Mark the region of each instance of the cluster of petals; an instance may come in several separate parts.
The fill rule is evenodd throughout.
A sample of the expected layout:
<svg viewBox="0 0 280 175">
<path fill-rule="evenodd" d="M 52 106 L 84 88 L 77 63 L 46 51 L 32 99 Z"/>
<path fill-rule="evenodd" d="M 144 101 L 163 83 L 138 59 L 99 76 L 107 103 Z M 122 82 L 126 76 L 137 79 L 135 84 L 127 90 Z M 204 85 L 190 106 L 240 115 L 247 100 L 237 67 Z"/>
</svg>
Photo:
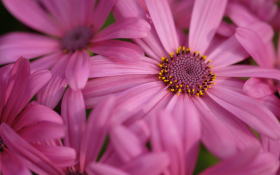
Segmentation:
<svg viewBox="0 0 280 175">
<path fill-rule="evenodd" d="M 24 24 L 42 34 L 22 32 L 11 32 L 0 37 L 0 76 L 0 174 L 8 175 L 19 174 L 84 175 L 190 175 L 194 173 L 201 143 L 206 147 L 209 152 L 219 159 L 218 163 L 202 171 L 199 175 L 246 175 L 279 174 L 280 146 L 280 98 L 280 35 L 276 50 L 273 42 L 274 30 L 280 31 L 280 11 L 277 5 L 278 0 L 1 0 L 8 11 Z M 111 12 L 116 21 L 108 26 L 105 22 Z M 256 65 L 248 65 L 248 57 L 255 61 Z"/>
</svg>

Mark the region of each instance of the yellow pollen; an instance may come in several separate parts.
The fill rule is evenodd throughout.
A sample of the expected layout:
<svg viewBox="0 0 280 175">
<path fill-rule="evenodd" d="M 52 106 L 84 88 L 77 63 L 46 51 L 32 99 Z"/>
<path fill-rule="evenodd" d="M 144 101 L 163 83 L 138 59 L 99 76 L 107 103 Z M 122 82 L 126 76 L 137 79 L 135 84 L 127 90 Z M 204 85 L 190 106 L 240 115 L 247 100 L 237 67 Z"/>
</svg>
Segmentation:
<svg viewBox="0 0 280 175">
<path fill-rule="evenodd" d="M 175 89 L 171 89 L 172 93 L 174 90 Z"/>
<path fill-rule="evenodd" d="M 161 57 L 161 60 L 164 61 L 166 59 L 163 57 Z"/>
<path fill-rule="evenodd" d="M 181 87 L 184 85 L 180 84 L 180 88 Z"/>
<path fill-rule="evenodd" d="M 170 85 L 171 84 L 174 82 L 170 81 Z"/>
<path fill-rule="evenodd" d="M 181 92 L 181 89 L 179 89 L 178 92 Z"/>
</svg>

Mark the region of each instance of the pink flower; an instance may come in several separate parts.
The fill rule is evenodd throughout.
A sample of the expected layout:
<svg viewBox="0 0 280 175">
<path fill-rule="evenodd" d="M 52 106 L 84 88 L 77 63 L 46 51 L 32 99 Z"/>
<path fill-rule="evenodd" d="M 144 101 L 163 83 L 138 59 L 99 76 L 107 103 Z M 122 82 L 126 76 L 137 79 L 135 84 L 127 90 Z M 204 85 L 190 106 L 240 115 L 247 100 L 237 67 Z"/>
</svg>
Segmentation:
<svg viewBox="0 0 280 175">
<path fill-rule="evenodd" d="M 119 21 L 102 30 L 101 28 L 117 0 L 111 0 L 101 1 L 96 5 L 94 0 L 73 0 L 69 1 L 41 0 L 36 1 L 30 0 L 4 0 L 3 3 L 12 14 L 22 22 L 32 28 L 48 35 L 46 36 L 36 34 L 20 32 L 16 32 L 5 35 L 0 40 L 0 53 L 1 59 L 0 64 L 12 62 L 19 56 L 23 56 L 29 59 L 39 57 L 40 58 L 31 63 L 31 70 L 51 69 L 53 76 L 49 83 L 38 93 L 37 98 L 40 103 L 52 108 L 56 106 L 63 94 L 67 83 L 73 90 L 82 89 L 85 85 L 89 76 L 91 62 L 95 61 L 95 57 L 99 58 L 99 56 L 94 56 L 90 58 L 88 51 L 108 57 L 114 57 L 132 61 L 139 60 L 144 54 L 141 49 L 131 43 L 122 41 L 112 40 L 116 38 L 140 38 L 145 37 L 150 29 L 150 25 L 143 20 L 136 18 L 130 18 Z"/>
<path fill-rule="evenodd" d="M 252 31 L 244 27 L 238 27 L 237 33 L 215 48 L 207 58 L 203 55 L 209 47 L 216 30 L 222 18 L 227 4 L 226 0 L 211 1 L 196 0 L 193 9 L 189 34 L 189 45 L 195 52 L 183 47 L 179 47 L 178 37 L 167 1 L 145 0 L 153 24 L 149 37 L 132 40 L 139 45 L 149 57 L 143 57 L 137 63 L 114 59 L 99 58 L 92 66 L 90 77 L 101 77 L 90 80 L 83 91 L 85 102 L 87 108 L 93 107 L 99 100 L 108 94 L 118 93 L 118 103 L 116 108 L 125 107 L 130 113 L 118 120 L 129 126 L 141 118 L 149 120 L 148 113 L 165 109 L 170 112 L 179 123 L 180 130 L 183 134 L 184 128 L 189 128 L 191 134 L 195 136 L 194 140 L 201 140 L 208 149 L 220 158 L 225 158 L 255 144 L 253 137 L 255 137 L 247 125 L 259 132 L 275 139 L 280 137 L 280 126 L 273 113 L 258 101 L 243 94 L 242 89 L 244 81 L 232 77 L 263 77 L 279 79 L 280 71 L 246 65 L 232 65 L 247 58 L 248 53 L 239 43 L 236 37 Z M 145 11 L 135 2 L 133 6 L 129 6 L 132 11 L 123 11 L 123 16 L 138 17 L 146 18 Z M 126 1 L 119 0 L 117 6 L 125 5 Z M 138 113 L 139 109 L 143 109 L 142 113 Z M 183 140 L 185 135 L 181 134 Z"/>
<path fill-rule="evenodd" d="M 31 102 L 28 106 L 27 104 L 39 89 L 43 86 L 50 80 L 51 76 L 50 72 L 47 70 L 38 71 L 30 74 L 30 66 L 29 61 L 23 58 L 19 58 L 14 65 L 9 65 L 5 66 L 0 69 L 0 89 L 0 116 L 1 120 L 0 129 L 0 148 L 1 172 L 4 174 L 31 174 L 28 168 L 37 173 L 41 174 L 44 170 L 48 169 L 51 174 L 59 174 L 62 172 L 56 167 L 59 166 L 72 165 L 75 157 L 75 153 L 72 149 L 68 148 L 59 147 L 52 144 L 44 145 L 51 140 L 58 139 L 64 136 L 64 129 L 62 120 L 60 116 L 52 110 L 35 102 Z"/>
</svg>

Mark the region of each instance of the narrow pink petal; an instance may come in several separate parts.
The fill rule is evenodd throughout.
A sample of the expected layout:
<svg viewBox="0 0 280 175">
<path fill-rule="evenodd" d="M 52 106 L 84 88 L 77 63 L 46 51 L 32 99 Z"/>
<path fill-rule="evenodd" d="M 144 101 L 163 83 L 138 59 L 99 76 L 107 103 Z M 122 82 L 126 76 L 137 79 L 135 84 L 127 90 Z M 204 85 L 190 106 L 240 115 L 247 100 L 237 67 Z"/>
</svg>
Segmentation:
<svg viewBox="0 0 280 175">
<path fill-rule="evenodd" d="M 20 130 L 20 129 L 39 122 L 45 123 L 44 122 L 60 124 L 61 124 L 62 126 L 63 122 L 59 114 L 56 113 L 56 112 L 49 108 L 39 104 L 33 104 L 27 106 L 24 111 L 22 111 L 20 115 L 15 119 L 11 126 L 16 131 Z"/>
<path fill-rule="evenodd" d="M 106 175 L 110 175 L 108 174 L 115 175 L 131 175 L 125 172 L 120 169 L 118 169 L 115 167 L 109 166 L 105 164 L 99 163 L 94 163 L 96 162 L 89 164 L 89 166 L 87 166 L 86 171 L 89 174 Z"/>
<path fill-rule="evenodd" d="M 269 1 L 263 1 L 264 3 L 260 6 L 259 7 L 257 10 L 257 12 L 258 16 L 262 18 L 263 20 L 267 21 L 271 21 L 275 16 L 277 12 L 277 10 L 278 8 L 276 3 Z M 252 2 L 252 0 L 251 1 L 252 4 L 253 3 L 255 2 Z"/>
<path fill-rule="evenodd" d="M 226 88 L 227 88 L 240 93 L 243 93 L 243 89 L 244 83 L 247 81 L 242 79 L 236 78 L 221 77 L 217 77 L 217 79 L 215 81 L 216 85 L 225 87 Z"/>
<path fill-rule="evenodd" d="M 147 123 L 144 119 L 141 119 L 128 126 L 131 131 L 136 135 L 137 135 L 139 139 L 140 139 L 142 143 L 147 143 L 149 140 L 150 135 L 150 131 L 149 127 Z"/>
<path fill-rule="evenodd" d="M 10 65 L 4 66 L 1 68 L 0 69 L 0 85 L 1 83 L 0 90 L 0 114 L 2 114 L 2 113 L 5 108 L 4 105 L 5 107 L 6 98 L 8 98 L 10 94 L 8 93 L 6 93 L 7 87 L 8 89 L 8 84 L 12 68 L 13 68 L 13 66 L 11 63 Z M 0 120 L 2 120 L 2 116 L 1 115 Z"/>
<path fill-rule="evenodd" d="M 246 27 L 252 30 L 257 33 L 264 43 L 266 44 L 273 39 L 274 34 L 274 30 L 273 29 L 268 23 L 263 22 L 259 21 L 261 22 L 255 22 L 248 25 Z"/>
<path fill-rule="evenodd" d="M 41 31 L 41 32 L 56 36 L 61 36 L 63 35 L 63 31 L 49 16 L 44 10 L 44 9 L 40 7 L 39 3 L 35 1 L 29 0 L 4 0 L 3 3 L 8 10 L 18 19 L 25 24 L 31 27 L 36 30 Z"/>
<path fill-rule="evenodd" d="M 272 95 L 266 96 L 259 99 L 270 111 L 274 113 L 274 114 L 279 120 L 280 116 L 280 99 L 273 94 Z"/>
<path fill-rule="evenodd" d="M 144 56 L 144 53 L 142 49 L 136 45 L 132 43 L 123 41 L 115 40 L 108 40 L 110 41 L 105 41 L 93 43 L 89 49 L 91 51 L 94 53 L 105 56 L 109 57 L 118 58 L 129 61 L 137 61 L 141 60 L 139 59 Z"/>
<path fill-rule="evenodd" d="M 222 21 L 221 22 L 218 28 L 217 27 L 217 32 L 216 30 L 217 34 L 218 34 L 225 37 L 231 37 L 235 32 L 236 26 L 234 24 L 230 24 L 226 22 Z"/>
<path fill-rule="evenodd" d="M 28 142 L 32 142 L 49 140 L 53 140 L 62 138 L 65 134 L 64 126 L 60 124 L 51 123 L 47 122 L 42 122 L 44 123 L 38 123 L 34 125 L 28 126 L 17 131 L 17 135 L 18 134 L 24 139 Z"/>
<path fill-rule="evenodd" d="M 193 8 L 194 0 L 189 0 L 187 1 L 174 1 L 170 3 L 171 8 L 173 16 L 175 21 L 176 27 L 181 28 L 189 28 L 191 19 L 192 12 Z"/>
<path fill-rule="evenodd" d="M 70 58 L 70 55 L 64 55 L 55 65 L 51 70 L 52 76 L 52 77 L 48 83 L 37 93 L 37 101 L 41 104 L 53 109 L 58 103 L 61 99 L 67 85 L 67 83 L 65 77 L 65 71 Z"/>
<path fill-rule="evenodd" d="M 60 44 L 58 40 L 48 37 L 42 35 L 29 33 L 19 32 L 15 32 L 4 35 L 0 39 L 0 54 L 1 58 L 0 60 L 0 64 L 4 64 L 16 61 L 16 59 L 22 56 L 29 59 L 37 57 L 54 52 L 60 49 Z"/>
<path fill-rule="evenodd" d="M 31 98 L 49 81 L 51 77 L 51 73 L 50 72 L 46 70 L 41 70 L 43 71 L 38 71 L 30 75 L 22 85 L 21 88 L 17 87 L 18 89 L 17 91 L 11 94 L 9 99 L 7 102 L 5 109 L 4 114 L 3 114 L 6 119 L 6 123 L 11 124 L 14 119 L 19 112 L 23 109 Z"/>
<path fill-rule="evenodd" d="M 243 91 L 244 93 L 249 96 L 253 98 L 260 98 L 269 95 L 274 94 L 276 90 L 272 85 L 270 85 L 269 81 L 267 79 L 257 78 L 256 78 L 253 77 L 246 81 L 245 85 L 244 83 Z"/>
<path fill-rule="evenodd" d="M 56 165 L 59 167 L 65 167 L 72 166 L 76 164 L 76 153 L 74 149 L 66 147 L 53 146 L 49 145 L 43 145 L 33 144 L 33 146 L 49 159 Z"/>
<path fill-rule="evenodd" d="M 213 73 L 214 71 L 218 76 L 225 77 L 253 77 L 266 78 L 270 78 L 280 80 L 280 70 L 276 69 L 261 68 L 257 66 L 249 65 L 231 65 L 233 66 L 222 67 L 224 68 L 213 69 Z"/>
<path fill-rule="evenodd" d="M 176 31 L 174 21 L 172 15 L 171 10 L 167 1 L 167 0 L 158 1 L 154 0 L 145 0 L 146 4 L 152 19 L 152 21 L 159 37 L 167 53 L 177 52 L 176 51 L 179 45 L 178 37 Z"/>
<path fill-rule="evenodd" d="M 265 44 L 258 35 L 257 33 L 250 29 L 245 27 L 239 27 L 236 29 L 236 33 L 235 35 L 237 39 L 240 43 L 246 50 L 254 59 L 258 64 L 259 66 L 267 68 L 273 67 L 273 65 L 269 65 L 267 61 L 266 60 L 267 52 L 266 54 Z"/>
<path fill-rule="evenodd" d="M 151 27 L 149 23 L 144 20 L 140 18 L 130 17 L 132 18 L 126 18 L 118 21 L 109 26 L 94 36 L 93 41 L 94 42 L 103 41 L 112 39 L 123 38 L 127 38 L 131 39 L 136 38 L 143 38 L 147 36 L 148 36 L 148 32 L 150 31 Z"/>
<path fill-rule="evenodd" d="M 99 1 L 99 2 L 95 8 L 93 13 L 92 16 L 92 21 L 94 25 L 94 31 L 97 32 L 103 25 L 107 18 L 113 7 L 117 1 L 118 0 L 107 0 L 105 1 Z"/>
<path fill-rule="evenodd" d="M 86 50 L 82 50 L 84 51 L 77 51 L 72 54 L 68 63 L 67 67 L 65 71 L 65 75 L 67 82 L 72 89 L 74 90 L 83 89 L 85 86 L 89 76 L 91 63 L 90 56 Z"/>
<path fill-rule="evenodd" d="M 39 70 L 49 69 L 55 65 L 59 60 L 60 59 L 63 57 L 63 53 L 60 51 L 54 53 L 53 54 L 47 55 L 35 60 L 30 63 L 31 69 L 31 73 L 32 73 Z"/>
<path fill-rule="evenodd" d="M 229 2 L 227 6 L 226 13 L 229 17 L 237 26 L 242 27 L 246 26 L 252 23 L 260 21 L 255 15 L 254 15 L 246 8 L 240 3 Z"/>
<path fill-rule="evenodd" d="M 224 108 L 233 114 L 238 118 L 253 128 L 257 131 L 272 138 L 279 138 L 280 134 L 278 131 L 280 130 L 280 126 L 278 122 L 272 112 L 267 109 L 266 107 L 256 100 L 251 98 L 247 96 L 222 87 L 215 86 L 215 88 L 212 88 L 207 94 L 216 102 Z"/>
<path fill-rule="evenodd" d="M 118 93 L 126 90 L 139 85 L 144 84 L 151 82 L 158 81 L 158 77 L 147 75 L 125 75 L 121 76 L 107 77 L 101 78 L 97 78 L 89 80 L 85 88 L 82 90 L 83 94 L 85 100 L 86 108 L 92 108 L 99 101 L 98 98 L 109 94 Z"/>
<path fill-rule="evenodd" d="M 259 148 L 251 148 L 249 149 L 248 149 L 238 153 L 235 155 L 207 169 L 200 174 L 201 175 L 214 175 L 212 174 L 219 175 L 224 175 L 222 174 L 232 175 L 239 174 L 239 172 L 252 163 L 258 154 L 259 150 Z"/>
<path fill-rule="evenodd" d="M 123 126 L 119 125 L 115 126 L 110 130 L 110 141 L 112 141 L 112 143 L 116 151 L 119 156 L 124 162 L 128 162 L 132 160 L 134 158 L 144 153 L 145 149 L 141 142 L 136 135 Z"/>
<path fill-rule="evenodd" d="M 170 115 L 169 112 L 165 111 L 161 111 L 157 116 L 153 116 L 151 119 L 151 142 L 152 150 L 155 152 L 165 152 L 165 151 L 169 154 L 170 162 L 169 168 L 168 168 L 171 174 L 185 174 L 184 170 L 184 158 L 183 154 L 184 154 L 182 141 L 176 125 Z"/>
<path fill-rule="evenodd" d="M 136 0 L 131 1 L 123 0 L 118 0 L 115 5 L 113 9 L 113 14 L 117 21 L 123 19 L 123 18 L 134 17 L 139 17 L 143 19 L 146 19 L 146 12 Z"/>
<path fill-rule="evenodd" d="M 85 171 L 84 170 L 91 161 L 96 160 L 100 150 L 102 147 L 104 141 L 109 131 L 110 121 L 109 123 L 111 116 L 112 116 L 111 111 L 115 103 L 115 99 L 111 96 L 107 98 L 105 98 L 99 102 L 99 106 L 98 104 L 91 113 L 88 120 L 85 132 L 83 136 L 81 144 L 80 157 L 80 163 L 81 171 Z"/>
<path fill-rule="evenodd" d="M 167 167 L 170 162 L 170 161 L 167 154 L 165 153 L 150 153 L 152 154 L 147 154 L 135 159 L 122 167 L 122 169 L 130 174 L 137 175 L 152 175 L 161 174 Z"/>
<path fill-rule="evenodd" d="M 76 91 L 71 90 L 73 89 L 68 89 L 65 93 L 62 101 L 61 110 L 61 117 L 63 118 L 66 129 L 66 134 L 64 138 L 64 145 L 69 147 L 74 148 L 77 153 L 77 157 L 79 157 L 80 147 L 82 139 L 82 136 L 85 128 L 86 120 L 85 106 L 82 94 L 80 90 Z"/>
<path fill-rule="evenodd" d="M 222 67 L 223 67 L 234 64 L 243 60 L 249 56 L 249 55 L 245 49 L 240 44 L 234 35 L 233 35 L 219 46 L 209 55 L 207 59 L 210 60 L 212 60 L 211 64 L 213 64 L 215 68 Z"/>
<path fill-rule="evenodd" d="M 4 151 L 0 153 L 1 159 L 0 158 L 1 168 L 1 174 L 10 175 L 31 175 L 31 172 L 19 161 L 15 155 L 8 150 L 10 149 L 4 149 Z"/>
<path fill-rule="evenodd" d="M 159 71 L 158 69 L 158 65 L 153 64 L 142 61 L 140 63 L 138 62 L 129 62 L 122 60 L 113 58 L 109 58 L 98 55 L 99 56 L 95 56 L 91 57 L 92 63 L 91 61 L 91 66 L 90 77 L 103 77 L 121 75 L 143 74 L 154 74 L 158 75 Z M 142 65 L 140 67 L 139 63 L 140 64 Z"/>
<path fill-rule="evenodd" d="M 26 166 L 36 173 L 41 174 L 54 174 L 52 175 L 58 174 L 62 174 L 61 170 L 60 170 L 48 159 L 41 153 L 36 149 L 29 144 L 12 130 L 6 123 L 2 123 L 0 128 L 1 136 L 1 137 L 8 148 L 11 152 L 18 155 L 22 157 L 26 162 L 23 162 Z"/>
<path fill-rule="evenodd" d="M 190 27 L 189 34 L 189 45 L 193 51 L 201 52 L 201 54 L 204 54 L 212 39 L 222 19 L 227 4 L 227 0 L 221 0 L 209 1 L 205 2 L 204 0 L 196 0 L 194 4 L 193 10 Z"/>
</svg>

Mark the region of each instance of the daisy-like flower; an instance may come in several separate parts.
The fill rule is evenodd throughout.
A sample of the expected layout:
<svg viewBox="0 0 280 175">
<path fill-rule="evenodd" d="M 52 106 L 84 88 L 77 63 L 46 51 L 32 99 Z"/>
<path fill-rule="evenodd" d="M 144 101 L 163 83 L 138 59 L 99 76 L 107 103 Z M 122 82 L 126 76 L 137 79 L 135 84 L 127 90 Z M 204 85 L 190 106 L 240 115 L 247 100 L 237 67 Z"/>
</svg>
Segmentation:
<svg viewBox="0 0 280 175">
<path fill-rule="evenodd" d="M 118 119 L 128 125 L 141 118 L 145 117 L 147 112 L 162 110 L 166 108 L 179 122 L 180 131 L 184 132 L 185 128 L 190 128 L 189 134 L 193 136 L 193 146 L 201 140 L 210 151 L 220 158 L 227 157 L 256 143 L 252 139 L 254 135 L 246 124 L 263 134 L 275 139 L 279 138 L 280 126 L 273 113 L 258 101 L 243 94 L 242 89 L 244 81 L 232 77 L 263 77 L 279 79 L 280 71 L 271 69 L 261 68 L 257 66 L 241 65 L 232 65 L 246 58 L 248 54 L 236 39 L 252 30 L 239 27 L 234 35 L 218 46 L 206 58 L 204 54 L 207 48 L 211 45 L 211 41 L 220 22 L 227 4 L 227 0 L 208 1 L 196 0 L 192 14 L 189 35 L 189 47 L 179 47 L 178 37 L 167 1 L 145 0 L 153 24 L 150 35 L 146 38 L 134 40 L 145 52 L 150 57 L 142 57 L 140 62 L 135 63 L 118 60 L 112 60 L 101 58 L 93 64 L 90 74 L 91 77 L 101 77 L 90 80 L 83 91 L 86 107 L 93 107 L 99 99 L 108 94 L 117 93 L 119 102 L 116 108 L 124 106 L 136 115 L 132 117 L 124 117 Z M 134 6 L 126 9 L 132 9 L 116 16 L 117 20 L 123 16 L 137 16 L 145 19 L 145 12 L 135 1 Z M 139 115 L 135 112 L 143 108 L 144 115 Z M 121 0 L 117 2 L 125 5 L 125 1 Z M 184 140 L 187 134 L 182 134 Z"/>
<path fill-rule="evenodd" d="M 1 172 L 4 174 L 32 174 L 28 169 L 29 169 L 41 175 L 47 168 L 51 174 L 61 174 L 61 170 L 56 167 L 58 166 L 62 167 L 72 165 L 75 159 L 75 153 L 73 149 L 60 147 L 49 143 L 48 145 L 44 144 L 50 141 L 50 140 L 59 139 L 64 136 L 64 129 L 63 122 L 60 116 L 52 110 L 35 102 L 28 103 L 38 90 L 48 82 L 51 77 L 50 71 L 46 70 L 38 71 L 30 74 L 30 65 L 28 60 L 23 58 L 19 58 L 14 65 L 9 65 L 5 66 L 0 69 L 0 124 L 0 154 Z"/>
<path fill-rule="evenodd" d="M 37 34 L 18 32 L 7 34 L 0 38 L 0 64 L 16 61 L 12 58 L 23 56 L 29 59 L 41 57 L 30 64 L 32 71 L 51 68 L 52 78 L 44 88 L 37 94 L 37 99 L 40 103 L 52 108 L 56 106 L 63 94 L 67 83 L 73 90 L 82 89 L 85 85 L 89 76 L 91 61 L 88 50 L 94 53 L 109 57 L 114 57 L 132 61 L 136 61 L 145 54 L 138 47 L 131 43 L 123 41 L 111 40 L 118 38 L 140 38 L 145 37 L 150 29 L 150 25 L 143 20 L 136 18 L 131 18 L 116 22 L 103 30 L 101 28 L 117 0 L 102 0 L 97 2 L 94 0 L 64 0 L 60 1 L 52 0 L 3 0 L 4 5 L 15 17 L 25 24 L 34 29 L 46 34 L 47 36 Z M 93 62 L 95 57 L 92 57 Z"/>
</svg>

